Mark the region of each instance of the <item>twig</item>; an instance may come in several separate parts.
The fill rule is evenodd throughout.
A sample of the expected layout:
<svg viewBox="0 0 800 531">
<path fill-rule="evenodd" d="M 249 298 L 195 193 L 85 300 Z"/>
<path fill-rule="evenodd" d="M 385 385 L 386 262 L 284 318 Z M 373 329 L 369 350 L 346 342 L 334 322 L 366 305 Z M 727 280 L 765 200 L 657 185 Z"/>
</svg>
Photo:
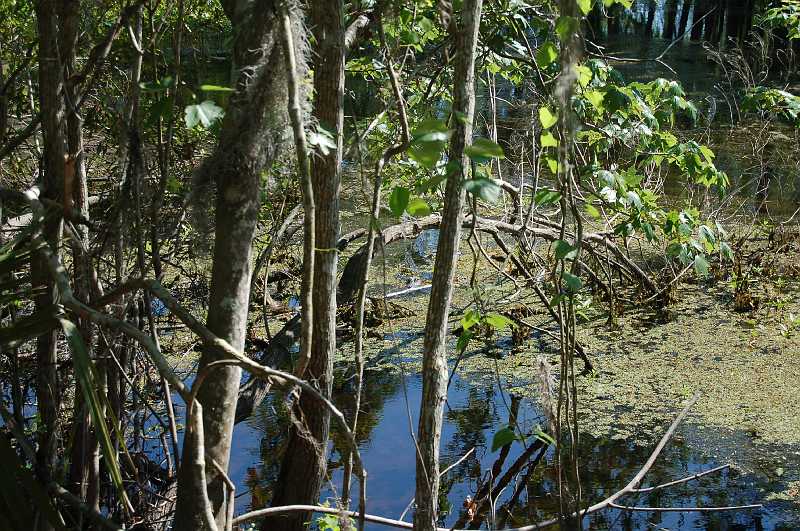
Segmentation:
<svg viewBox="0 0 800 531">
<path fill-rule="evenodd" d="M 212 458 L 210 461 L 211 463 L 222 478 L 227 487 L 226 498 L 226 516 L 225 531 L 232 531 L 233 520 L 234 516 L 235 498 L 235 493 L 236 489 L 234 484 L 229 477 L 226 472 L 217 461 Z"/>
<path fill-rule="evenodd" d="M 654 491 L 695 480 L 710 474 L 718 472 L 729 468 L 731 466 L 727 464 L 680 479 L 652 487 L 631 490 L 632 493 L 645 493 Z"/>
</svg>

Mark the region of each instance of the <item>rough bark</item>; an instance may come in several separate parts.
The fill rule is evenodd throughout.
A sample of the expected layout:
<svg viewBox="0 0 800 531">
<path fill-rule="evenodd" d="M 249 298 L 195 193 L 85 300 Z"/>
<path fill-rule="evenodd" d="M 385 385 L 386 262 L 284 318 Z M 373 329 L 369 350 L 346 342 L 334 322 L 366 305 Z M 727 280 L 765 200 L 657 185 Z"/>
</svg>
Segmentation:
<svg viewBox="0 0 800 531">
<path fill-rule="evenodd" d="M 436 530 L 439 488 L 439 449 L 441 436 L 443 407 L 446 397 L 448 373 L 446 349 L 448 336 L 447 325 L 460 237 L 465 196 L 464 183 L 468 173 L 469 161 L 463 153 L 471 139 L 475 100 L 475 55 L 483 0 L 464 0 L 460 20 L 452 22 L 457 52 L 453 92 L 453 123 L 454 131 L 449 152 L 449 160 L 459 163 L 460 167 L 448 176 L 445 195 L 445 202 L 433 275 L 431 295 L 427 315 L 423 355 L 423 387 L 418 432 L 418 450 L 416 468 L 416 511 L 414 517 L 414 528 L 424 530 Z"/>
<path fill-rule="evenodd" d="M 313 324 L 311 356 L 305 375 L 306 379 L 315 384 L 325 397 L 331 397 L 333 377 L 333 358 L 336 347 L 336 296 L 338 253 L 337 248 L 339 229 L 339 196 L 342 148 L 345 36 L 343 24 L 343 0 L 317 0 L 310 3 L 310 19 L 316 43 L 314 66 L 314 116 L 318 124 L 333 135 L 336 148 L 324 153 L 315 153 L 311 169 L 315 210 L 315 245 L 313 289 Z M 316 399 L 303 393 L 296 405 L 295 416 L 297 420 L 289 435 L 289 447 L 293 450 L 285 454 L 272 505 L 314 504 L 318 501 L 319 491 L 327 466 L 327 452 L 330 424 L 330 411 Z M 311 515 L 304 513 L 294 513 L 266 519 L 261 528 L 273 530 L 303 530 Z"/>
<path fill-rule="evenodd" d="M 74 413 L 76 438 L 72 448 L 69 489 L 94 510 L 99 512 L 99 473 L 100 455 L 98 442 L 90 422 L 89 413 L 80 393 L 76 393 Z M 65 175 L 65 204 L 73 205 L 83 218 L 89 219 L 87 178 L 84 157 L 82 120 L 76 111 L 77 93 L 73 84 L 66 83 L 64 89 L 66 120 L 67 160 Z M 76 71 L 76 49 L 79 31 L 80 2 L 76 0 L 64 0 L 59 7 L 59 48 L 65 73 L 68 80 Z M 90 273 L 91 267 L 89 255 L 82 251 L 89 246 L 88 227 L 76 224 L 75 229 L 80 242 L 72 241 L 70 245 L 75 265 L 75 295 L 84 300 L 91 300 L 90 287 Z M 93 346 L 91 324 L 88 320 L 79 319 L 79 325 L 84 342 L 91 354 Z M 105 370 L 99 370 L 101 378 L 105 375 Z"/>
<path fill-rule="evenodd" d="M 44 145 L 42 198 L 60 200 L 63 190 L 65 159 L 64 106 L 61 94 L 63 87 L 62 63 L 58 51 L 58 25 L 56 12 L 57 4 L 54 0 L 39 0 L 36 4 L 37 27 L 39 36 L 39 97 Z M 37 456 L 37 475 L 44 485 L 51 481 L 57 463 L 59 434 L 58 417 L 60 398 L 57 374 L 57 355 L 56 332 L 52 331 L 39 336 L 36 349 L 37 369 L 37 408 L 40 419 Z M 45 257 L 38 255 L 32 259 L 31 272 L 33 289 L 44 288 L 35 298 L 37 312 L 55 304 L 55 286 L 49 274 Z M 61 231 L 61 220 L 50 217 L 43 225 L 43 236 L 53 250 L 57 249 Z M 45 518 L 40 518 L 39 530 L 52 529 Z"/>
<path fill-rule="evenodd" d="M 238 76 L 236 92 L 232 97 L 224 119 L 217 147 L 198 171 L 195 180 L 197 187 L 212 182 L 216 184 L 216 225 L 207 327 L 217 336 L 224 339 L 239 351 L 244 350 L 250 289 L 252 241 L 257 222 L 260 199 L 259 187 L 262 170 L 270 165 L 284 136 L 286 97 L 282 51 L 277 38 L 277 21 L 275 3 L 271 1 L 231 0 L 221 2 L 232 23 L 234 36 L 234 63 Z M 240 367 L 226 366 L 217 369 L 206 379 L 198 394 L 198 400 L 203 405 L 204 447 L 208 463 L 212 458 L 225 471 L 228 467 L 232 433 L 241 372 Z M 174 529 L 181 531 L 205 529 L 202 502 L 191 465 L 196 459 L 197 446 L 187 438 L 184 445 Z M 225 482 L 214 467 L 208 467 L 206 479 L 209 498 L 218 527 L 225 528 Z M 204 348 L 199 367 L 227 357 L 222 350 Z"/>
</svg>

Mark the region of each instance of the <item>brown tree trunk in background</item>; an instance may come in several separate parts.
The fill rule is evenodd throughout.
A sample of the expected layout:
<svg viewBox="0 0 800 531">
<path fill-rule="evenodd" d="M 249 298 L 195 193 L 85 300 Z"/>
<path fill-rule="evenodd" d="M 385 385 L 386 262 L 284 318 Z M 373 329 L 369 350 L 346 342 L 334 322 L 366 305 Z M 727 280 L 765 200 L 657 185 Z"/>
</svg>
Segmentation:
<svg viewBox="0 0 800 531">
<path fill-rule="evenodd" d="M 76 393 L 74 408 L 75 438 L 70 459 L 69 488 L 95 510 L 99 510 L 99 471 L 100 455 L 98 442 L 90 422 L 90 417 L 81 393 Z M 72 107 L 78 98 L 73 85 L 65 84 L 64 91 L 68 164 L 65 175 L 65 191 L 74 206 L 85 218 L 89 218 L 87 181 L 84 158 L 82 120 Z M 62 62 L 67 79 L 75 73 L 76 51 L 79 30 L 80 0 L 64 0 L 59 7 L 59 43 Z M 75 275 L 74 284 L 75 295 L 82 300 L 90 301 L 90 257 L 81 249 L 89 246 L 88 229 L 85 225 L 74 225 L 80 242 L 71 241 Z M 91 355 L 93 347 L 91 321 L 79 319 L 79 325 L 84 342 Z M 105 374 L 104 368 L 98 365 L 101 384 Z"/>
<path fill-rule="evenodd" d="M 646 32 L 649 37 L 653 36 L 654 21 L 657 8 L 657 0 L 650 0 L 648 8 L 646 24 Z"/>
<path fill-rule="evenodd" d="M 595 3 L 587 16 L 587 24 L 589 28 L 595 39 L 599 38 L 602 34 L 602 25 L 603 15 L 600 3 Z"/>
<path fill-rule="evenodd" d="M 724 28 L 725 10 L 726 0 L 712 0 L 712 5 L 715 9 L 713 13 L 706 19 L 707 21 L 705 35 L 705 39 L 712 44 L 715 45 L 719 44 L 721 39 Z"/>
<path fill-rule="evenodd" d="M 622 25 L 622 15 L 624 14 L 624 10 L 621 5 L 615 3 L 615 4 L 607 8 L 607 13 L 608 17 L 607 21 L 608 29 L 608 36 L 620 34 Z"/>
<path fill-rule="evenodd" d="M 445 194 L 445 201 L 433 274 L 431 292 L 426 321 L 423 356 L 423 386 L 418 431 L 418 450 L 416 466 L 416 509 L 414 517 L 414 529 L 426 531 L 435 529 L 438 516 L 439 476 L 439 455 L 443 408 L 447 392 L 448 369 L 447 362 L 448 319 L 462 223 L 462 210 L 465 202 L 464 181 L 468 176 L 470 163 L 464 153 L 465 147 L 471 142 L 473 117 L 475 108 L 475 57 L 483 0 L 464 0 L 461 14 L 452 22 L 451 29 L 455 31 L 456 52 L 457 56 L 454 75 L 452 126 L 454 130 L 449 151 L 449 160 L 461 166 L 448 175 Z"/>
<path fill-rule="evenodd" d="M 216 183 L 216 224 L 207 326 L 213 333 L 229 342 L 237 350 L 243 350 L 246 332 L 250 287 L 252 240 L 258 219 L 261 172 L 270 166 L 283 139 L 286 125 L 286 86 L 281 47 L 277 38 L 277 13 L 274 1 L 228 0 L 221 3 L 233 26 L 234 42 L 234 65 L 238 73 L 237 92 L 231 97 L 216 149 L 204 162 L 195 178 L 197 187 L 212 180 Z M 203 407 L 205 462 L 216 461 L 224 471 L 228 468 L 235 411 L 241 375 L 240 367 L 226 366 L 213 370 L 200 389 L 198 398 Z M 178 531 L 204 530 L 201 497 L 191 464 L 196 458 L 197 449 L 191 437 L 186 437 L 178 480 L 178 493 L 174 529 Z M 206 466 L 208 496 L 219 528 L 224 530 L 225 514 L 225 483 L 213 466 Z M 200 359 L 200 370 L 211 362 L 227 358 L 222 351 L 206 347 Z"/>
<path fill-rule="evenodd" d="M 689 36 L 692 41 L 700 41 L 703 37 L 705 28 L 708 23 L 708 17 L 703 22 L 697 23 L 699 20 L 707 14 L 709 10 L 710 0 L 694 0 L 694 5 L 693 26 Z"/>
<path fill-rule="evenodd" d="M 61 94 L 63 87 L 62 63 L 58 51 L 58 26 L 56 14 L 57 4 L 54 0 L 40 0 L 35 3 L 39 43 L 39 97 L 44 148 L 42 191 L 42 197 L 58 200 L 63 196 L 65 161 L 64 106 Z M 58 388 L 56 331 L 40 335 L 37 341 L 36 354 L 37 376 L 36 380 L 37 408 L 40 419 L 37 456 L 37 473 L 39 480 L 46 484 L 51 478 L 57 463 L 59 438 L 58 413 L 60 405 L 60 392 Z M 31 277 L 33 288 L 43 290 L 35 298 L 36 312 L 45 311 L 54 304 L 54 284 L 49 274 L 45 258 L 35 255 L 31 264 Z M 57 251 L 61 233 L 61 218 L 46 220 L 43 229 L 43 235 L 52 248 Z M 39 530 L 52 529 L 46 518 L 40 518 Z"/>
<path fill-rule="evenodd" d="M 333 359 L 336 348 L 336 294 L 338 253 L 336 249 L 339 231 L 339 203 L 343 126 L 344 65 L 345 51 L 342 0 L 315 0 L 310 3 L 310 22 L 316 43 L 314 58 L 314 115 L 318 124 L 333 135 L 336 147 L 326 154 L 315 153 L 311 168 L 314 197 L 315 219 L 315 245 L 313 291 L 313 338 L 310 361 L 304 377 L 315 384 L 325 396 L 330 397 L 333 383 Z M 302 428 L 302 433 L 295 424 L 291 429 L 288 446 L 272 502 L 273 506 L 297 504 L 316 504 L 327 465 L 327 452 L 330 424 L 330 412 L 317 400 L 303 393 L 296 405 L 293 415 Z M 301 531 L 310 518 L 309 513 L 292 513 L 267 519 L 262 523 L 262 529 L 289 531 Z"/>
<path fill-rule="evenodd" d="M 675 37 L 677 10 L 677 0 L 666 0 L 664 11 L 664 27 L 662 35 L 664 39 L 670 40 Z"/>
<path fill-rule="evenodd" d="M 689 15 L 692 8 L 692 0 L 684 0 L 682 6 L 681 14 L 680 19 L 675 37 L 683 36 L 686 31 L 688 25 Z"/>
<path fill-rule="evenodd" d="M 750 1 L 734 1 L 728 0 L 726 28 L 726 34 L 728 39 L 732 39 L 738 42 L 742 40 L 746 34 L 746 30 L 747 13 L 750 9 Z"/>
</svg>

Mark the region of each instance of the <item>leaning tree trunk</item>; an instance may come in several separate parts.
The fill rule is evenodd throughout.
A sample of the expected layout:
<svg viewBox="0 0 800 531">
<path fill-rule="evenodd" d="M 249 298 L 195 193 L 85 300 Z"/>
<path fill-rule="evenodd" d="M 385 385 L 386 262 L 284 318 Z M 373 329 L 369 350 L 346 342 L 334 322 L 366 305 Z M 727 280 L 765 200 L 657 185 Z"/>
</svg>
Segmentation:
<svg viewBox="0 0 800 531">
<path fill-rule="evenodd" d="M 64 106 L 61 94 L 63 89 L 62 65 L 58 50 L 58 25 L 56 15 L 57 3 L 53 0 L 39 0 L 36 4 L 36 9 L 39 44 L 39 96 L 44 148 L 42 197 L 59 201 L 62 195 L 65 167 Z M 38 337 L 36 351 L 37 380 L 36 384 L 38 413 L 40 420 L 37 457 L 37 475 L 45 485 L 52 477 L 57 464 L 59 434 L 58 417 L 60 392 L 58 388 L 56 331 L 50 331 Z M 36 312 L 48 312 L 55 305 L 53 280 L 49 276 L 46 260 L 43 256 L 35 255 L 31 262 L 31 279 L 33 287 L 42 291 L 35 297 Z M 43 228 L 43 236 L 53 250 L 57 250 L 61 232 L 61 218 L 47 218 Z M 46 518 L 40 518 L 39 530 L 52 529 Z"/>
<path fill-rule="evenodd" d="M 276 5 L 274 1 L 223 0 L 223 7 L 233 26 L 235 67 L 239 73 L 235 93 L 232 97 L 224 119 L 217 147 L 195 175 L 195 187 L 201 187 L 213 181 L 216 185 L 216 224 L 207 326 L 210 330 L 238 350 L 244 350 L 250 289 L 252 240 L 258 219 L 261 171 L 270 166 L 284 137 L 286 106 L 285 71 L 278 36 Z M 197 396 L 203 407 L 205 462 L 215 461 L 224 471 L 228 467 L 237 398 L 242 369 L 232 366 L 217 367 L 204 382 Z M 174 529 L 184 531 L 204 529 L 202 499 L 197 489 L 206 487 L 218 527 L 224 530 L 225 514 L 225 480 L 211 465 L 206 468 L 206 485 L 199 485 L 190 466 L 196 457 L 196 446 L 188 436 L 185 440 L 178 481 L 178 493 Z M 215 361 L 227 359 L 223 351 L 209 347 L 203 350 L 199 370 Z"/>
<path fill-rule="evenodd" d="M 313 324 L 311 357 L 304 377 L 315 384 L 325 396 L 331 397 L 333 377 L 333 358 L 336 347 L 336 300 L 339 218 L 339 201 L 343 124 L 344 65 L 345 50 L 342 0 L 316 0 L 310 3 L 310 18 L 316 42 L 314 68 L 314 116 L 319 124 L 333 135 L 336 147 L 325 153 L 316 153 L 311 168 L 314 199 L 315 233 L 315 246 L 313 288 Z M 320 487 L 326 471 L 328 442 L 330 425 L 330 412 L 318 401 L 304 392 L 300 398 L 293 413 L 294 423 L 289 436 L 288 450 L 284 458 L 272 504 L 276 506 L 298 504 L 315 504 L 318 500 Z M 298 512 L 266 519 L 261 529 L 302 531 L 310 517 L 309 513 Z"/>
<path fill-rule="evenodd" d="M 475 55 L 483 0 L 464 0 L 460 20 L 451 22 L 455 35 L 457 60 L 454 75 L 452 123 L 455 129 L 449 151 L 449 160 L 459 163 L 460 167 L 452 172 L 447 179 L 445 201 L 434 269 L 424 337 L 423 386 L 418 432 L 419 445 L 416 466 L 416 511 L 414 517 L 414 528 L 420 530 L 432 530 L 436 529 L 439 489 L 439 449 L 441 436 L 443 407 L 446 397 L 448 373 L 446 348 L 448 335 L 447 325 L 462 222 L 462 210 L 465 201 L 464 182 L 469 172 L 469 161 L 465 156 L 465 147 L 471 141 L 473 116 L 475 107 Z"/>
</svg>

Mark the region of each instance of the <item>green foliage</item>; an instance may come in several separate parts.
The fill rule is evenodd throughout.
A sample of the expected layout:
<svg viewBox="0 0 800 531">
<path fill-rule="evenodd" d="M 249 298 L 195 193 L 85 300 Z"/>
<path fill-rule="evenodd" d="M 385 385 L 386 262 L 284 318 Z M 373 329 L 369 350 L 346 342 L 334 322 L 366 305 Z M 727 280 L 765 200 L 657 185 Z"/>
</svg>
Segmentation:
<svg viewBox="0 0 800 531">
<path fill-rule="evenodd" d="M 788 39 L 800 39 L 800 0 L 781 0 L 773 7 L 767 9 L 765 13 L 756 20 L 762 26 L 773 29 L 786 29 Z"/>
<path fill-rule="evenodd" d="M 389 205 L 393 214 L 398 217 L 402 215 L 408 205 L 410 198 L 410 191 L 404 187 L 395 187 L 392 192 L 389 198 Z"/>
<path fill-rule="evenodd" d="M 493 158 L 504 158 L 503 148 L 491 140 L 484 138 L 478 138 L 473 141 L 472 144 L 465 148 L 465 154 L 476 163 L 484 163 L 488 162 Z"/>
<path fill-rule="evenodd" d="M 98 393 L 99 386 L 94 366 L 79 330 L 71 321 L 61 318 L 60 323 L 71 349 L 76 378 L 90 413 L 107 469 L 116 488 L 121 501 L 127 498 L 120 468 L 117 459 L 116 448 L 112 442 L 106 422 L 106 417 L 111 411 L 100 397 Z"/>
<path fill-rule="evenodd" d="M 783 90 L 758 86 L 747 91 L 744 96 L 742 104 L 742 111 L 758 113 L 763 116 L 774 116 L 796 127 L 800 127 L 800 97 Z"/>
<path fill-rule="evenodd" d="M 518 434 L 512 425 L 507 425 L 500 428 L 493 436 L 492 440 L 491 451 L 495 452 L 501 448 L 510 444 L 516 441 L 525 442 L 530 435 L 548 445 L 555 445 L 555 440 L 537 424 L 529 435 Z"/>
</svg>

